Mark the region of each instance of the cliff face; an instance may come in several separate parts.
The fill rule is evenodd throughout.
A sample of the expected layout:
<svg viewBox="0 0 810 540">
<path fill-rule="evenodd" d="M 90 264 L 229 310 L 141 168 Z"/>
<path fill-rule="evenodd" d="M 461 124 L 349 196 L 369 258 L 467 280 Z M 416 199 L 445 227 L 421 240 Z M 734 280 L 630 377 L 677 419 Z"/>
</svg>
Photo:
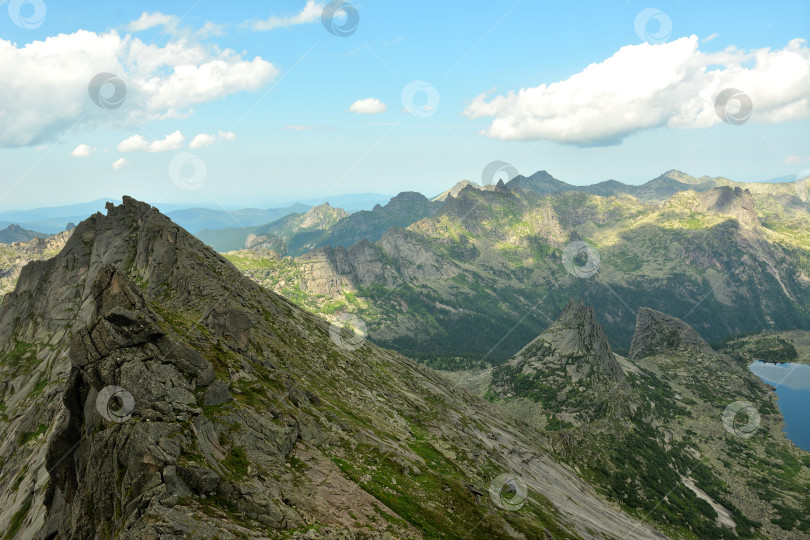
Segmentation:
<svg viewBox="0 0 810 540">
<path fill-rule="evenodd" d="M 738 187 L 721 186 L 706 191 L 699 194 L 699 198 L 703 211 L 712 214 L 727 215 L 731 216 L 744 226 L 751 227 L 759 224 L 759 220 L 757 216 L 752 196 L 749 190 Z"/>
<path fill-rule="evenodd" d="M 57 257 L 27 265 L 0 310 L 0 393 L 4 406 L 0 424 L 0 522 L 20 538 L 80 538 L 112 536 L 126 538 L 416 538 L 436 533 L 457 538 L 473 530 L 485 537 L 560 535 L 587 538 L 615 537 L 648 538 L 657 534 L 602 501 L 590 487 L 543 452 L 538 435 L 446 382 L 433 372 L 391 352 L 352 339 L 243 277 L 232 265 L 149 206 L 126 197 L 123 204 L 83 221 Z M 501 473 L 517 479 L 533 494 L 519 514 L 507 514 L 494 498 L 482 497 Z"/>
</svg>

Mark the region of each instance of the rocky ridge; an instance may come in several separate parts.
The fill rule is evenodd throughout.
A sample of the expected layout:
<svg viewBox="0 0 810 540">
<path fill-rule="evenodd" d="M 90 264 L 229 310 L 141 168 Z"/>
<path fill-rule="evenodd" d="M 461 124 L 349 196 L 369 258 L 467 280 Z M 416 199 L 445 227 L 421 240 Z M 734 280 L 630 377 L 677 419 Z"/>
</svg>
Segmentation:
<svg viewBox="0 0 810 540">
<path fill-rule="evenodd" d="M 801 511 L 810 501 L 805 495 L 810 484 L 810 454 L 794 446 L 782 432 L 784 421 L 776 405 L 775 393 L 746 367 L 750 360 L 717 353 L 683 320 L 648 308 L 639 309 L 631 356 L 627 359 L 612 355 L 609 372 L 620 366 L 622 390 L 601 394 L 605 402 L 625 402 L 628 407 L 614 407 L 609 414 L 585 416 L 559 415 L 570 411 L 570 400 L 559 400 L 557 395 L 582 387 L 583 376 L 575 369 L 561 370 L 557 350 L 560 343 L 568 343 L 574 361 L 590 364 L 587 356 L 574 351 L 603 351 L 601 366 L 609 358 L 602 334 L 592 329 L 590 312 L 578 302 L 572 302 L 548 330 L 503 366 L 448 375 L 451 380 L 485 396 L 504 411 L 544 428 L 555 451 L 616 500 L 650 518 L 672 538 L 804 538 L 810 530 L 810 522 Z M 591 410 L 598 409 L 599 400 L 590 396 Z"/>
</svg>

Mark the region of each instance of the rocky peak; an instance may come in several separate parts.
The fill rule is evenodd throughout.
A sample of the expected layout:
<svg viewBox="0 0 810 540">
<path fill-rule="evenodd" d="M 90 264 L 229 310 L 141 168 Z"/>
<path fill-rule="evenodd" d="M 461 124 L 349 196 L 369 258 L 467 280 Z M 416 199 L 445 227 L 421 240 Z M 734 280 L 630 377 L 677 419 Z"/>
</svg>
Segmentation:
<svg viewBox="0 0 810 540">
<path fill-rule="evenodd" d="M 349 215 L 347 211 L 341 208 L 332 207 L 327 201 L 308 210 L 301 218 L 299 225 L 301 228 L 316 229 L 321 230 L 327 228 L 343 218 Z"/>
<path fill-rule="evenodd" d="M 423 194 L 416 192 L 402 192 L 390 199 L 390 201 L 384 206 L 388 211 L 392 210 L 397 211 L 403 209 L 407 209 L 416 205 L 420 205 L 429 206 L 431 202 Z"/>
<path fill-rule="evenodd" d="M 458 196 L 459 192 L 468 186 L 470 186 L 477 189 L 481 189 L 481 186 L 473 182 L 467 180 L 463 180 L 456 183 L 449 189 L 432 199 L 432 201 L 444 201 L 448 198 Z"/>
<path fill-rule="evenodd" d="M 493 370 L 491 393 L 503 397 L 525 397 L 540 401 L 561 420 L 579 423 L 587 422 L 606 415 L 627 411 L 629 406 L 627 398 L 628 387 L 623 370 L 613 354 L 605 332 L 597 320 L 593 308 L 585 305 L 580 301 L 572 300 L 554 323 L 504 365 Z"/>
<path fill-rule="evenodd" d="M 663 353 L 672 352 L 713 352 L 710 347 L 695 330 L 683 321 L 675 317 L 647 308 L 641 307 L 638 312 L 635 331 L 632 340 L 630 354 L 630 359 L 638 359 Z"/>
<path fill-rule="evenodd" d="M 527 177 L 519 175 L 511 179 L 507 184 L 510 189 L 517 188 L 532 191 L 541 194 L 546 194 L 569 190 L 575 187 L 555 178 L 545 170 L 541 170 Z"/>
<path fill-rule="evenodd" d="M 580 300 L 571 300 L 557 320 L 532 343 L 545 343 L 564 354 L 569 358 L 576 359 L 577 366 L 575 372 L 582 375 L 594 374 L 613 381 L 620 381 L 624 379 L 623 371 L 615 359 L 606 334 L 604 330 L 597 320 L 593 307 L 587 306 Z M 524 351 L 531 348 L 531 343 Z"/>
<path fill-rule="evenodd" d="M 741 224 L 749 227 L 759 224 L 751 192 L 747 189 L 743 189 L 739 187 L 721 186 L 703 192 L 698 195 L 702 208 L 707 213 L 732 216 Z"/>
</svg>

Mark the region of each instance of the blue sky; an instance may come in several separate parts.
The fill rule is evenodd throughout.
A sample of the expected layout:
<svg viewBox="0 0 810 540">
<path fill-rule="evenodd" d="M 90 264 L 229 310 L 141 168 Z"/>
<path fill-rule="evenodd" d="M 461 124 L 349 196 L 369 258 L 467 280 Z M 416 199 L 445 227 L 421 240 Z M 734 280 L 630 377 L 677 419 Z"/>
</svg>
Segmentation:
<svg viewBox="0 0 810 540">
<path fill-rule="evenodd" d="M 352 192 L 395 193 L 411 189 L 433 196 L 461 179 L 480 181 L 483 168 L 492 160 L 504 160 L 526 175 L 542 169 L 569 183 L 586 184 L 611 178 L 639 184 L 672 168 L 749 182 L 790 175 L 810 168 L 809 82 L 810 2 L 709 3 L 664 1 L 654 4 L 631 2 L 514 2 L 470 4 L 458 2 L 351 2 L 360 19 L 355 31 L 344 38 L 329 33 L 320 20 L 324 4 L 313 1 L 80 3 L 16 1 L 0 4 L 0 67 L 6 75 L 0 85 L 0 209 L 71 203 L 126 194 L 153 202 L 265 206 Z M 89 100 L 88 85 L 94 74 L 107 72 L 121 78 L 128 90 L 122 106 L 105 110 Z M 737 88 L 752 99 L 753 115 L 739 126 L 721 121 L 712 100 L 725 87 Z M 410 113 L 401 95 L 411 81 L 425 81 L 439 106 L 420 110 L 425 93 L 417 93 Z M 652 6 L 658 13 L 641 36 L 637 31 L 639 13 Z M 658 21 L 672 24 L 664 36 Z"/>
</svg>

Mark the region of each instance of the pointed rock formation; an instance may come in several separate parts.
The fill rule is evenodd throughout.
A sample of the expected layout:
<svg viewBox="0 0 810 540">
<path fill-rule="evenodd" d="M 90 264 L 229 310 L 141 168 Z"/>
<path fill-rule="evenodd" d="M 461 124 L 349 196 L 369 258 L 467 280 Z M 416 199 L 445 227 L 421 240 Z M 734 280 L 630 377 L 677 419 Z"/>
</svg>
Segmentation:
<svg viewBox="0 0 810 540">
<path fill-rule="evenodd" d="M 605 332 L 596 319 L 593 308 L 572 300 L 560 316 L 551 326 L 504 365 L 494 369 L 490 394 L 499 397 L 513 397 L 520 396 L 542 402 L 560 418 L 569 421 L 585 422 L 624 409 L 627 387 L 623 370 L 613 354 Z"/>
<path fill-rule="evenodd" d="M 692 327 L 675 317 L 647 308 L 642 308 L 638 310 L 635 332 L 631 342 L 630 359 L 637 359 L 669 352 L 687 352 L 700 353 L 713 352 L 711 348 Z"/>
</svg>

